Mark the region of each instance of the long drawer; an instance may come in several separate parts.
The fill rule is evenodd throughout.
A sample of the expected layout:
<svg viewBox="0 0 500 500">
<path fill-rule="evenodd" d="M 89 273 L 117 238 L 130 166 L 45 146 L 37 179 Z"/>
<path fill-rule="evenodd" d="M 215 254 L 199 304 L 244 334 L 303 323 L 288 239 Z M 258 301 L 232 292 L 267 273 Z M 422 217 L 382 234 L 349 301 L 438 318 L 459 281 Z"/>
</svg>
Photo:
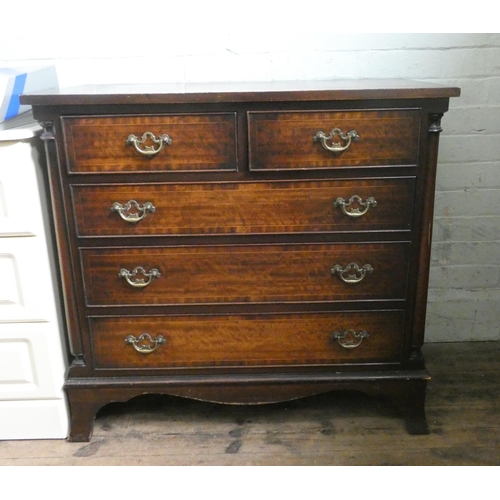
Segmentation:
<svg viewBox="0 0 500 500">
<path fill-rule="evenodd" d="M 96 317 L 89 319 L 96 368 L 135 368 L 150 369 L 184 367 L 279 365 L 396 362 L 400 360 L 404 323 L 404 311 L 391 311 L 361 312 L 357 311 L 322 314 L 286 314 L 254 317 L 250 316 L 184 316 L 146 317 Z"/>
<path fill-rule="evenodd" d="M 236 135 L 236 113 L 208 113 L 188 115 L 161 115 L 153 116 L 145 115 L 129 116 L 63 117 L 62 121 L 68 168 L 69 173 L 115 173 L 138 172 L 199 171 L 237 170 Z"/>
<path fill-rule="evenodd" d="M 250 170 L 292 170 L 362 166 L 401 165 L 416 165 L 418 156 L 420 116 L 418 110 L 385 110 L 369 111 L 356 111 L 248 112 L 249 131 L 249 160 Z"/>
<path fill-rule="evenodd" d="M 384 299 L 403 300 L 406 295 L 409 243 L 383 243 L 379 244 L 303 244 L 138 248 L 89 248 L 81 250 L 87 305 L 134 305 L 205 304 L 262 302 L 331 301 Z"/>
<path fill-rule="evenodd" d="M 414 194 L 414 178 L 402 178 L 335 181 L 254 182 L 213 184 L 209 183 L 133 185 L 128 184 L 90 185 L 77 185 L 72 187 L 73 200 L 78 236 L 226 234 L 327 232 L 389 230 L 405 230 L 410 228 Z"/>
</svg>

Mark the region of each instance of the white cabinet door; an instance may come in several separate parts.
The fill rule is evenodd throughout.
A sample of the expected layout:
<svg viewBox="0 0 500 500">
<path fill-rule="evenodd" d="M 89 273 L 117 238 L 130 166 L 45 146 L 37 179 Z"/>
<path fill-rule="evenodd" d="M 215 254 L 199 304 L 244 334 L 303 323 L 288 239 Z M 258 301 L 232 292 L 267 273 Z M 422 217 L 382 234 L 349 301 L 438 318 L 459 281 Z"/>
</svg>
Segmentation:
<svg viewBox="0 0 500 500">
<path fill-rule="evenodd" d="M 62 324 L 58 306 L 57 284 L 54 278 L 52 257 L 51 240 L 46 234 L 42 213 L 47 209 L 41 204 L 46 197 L 37 172 L 40 167 L 35 163 L 37 156 L 36 150 L 29 141 L 2 141 L 0 136 L 0 439 L 43 439 L 66 438 L 68 433 L 68 412 L 63 391 L 66 364 L 63 354 Z"/>
</svg>

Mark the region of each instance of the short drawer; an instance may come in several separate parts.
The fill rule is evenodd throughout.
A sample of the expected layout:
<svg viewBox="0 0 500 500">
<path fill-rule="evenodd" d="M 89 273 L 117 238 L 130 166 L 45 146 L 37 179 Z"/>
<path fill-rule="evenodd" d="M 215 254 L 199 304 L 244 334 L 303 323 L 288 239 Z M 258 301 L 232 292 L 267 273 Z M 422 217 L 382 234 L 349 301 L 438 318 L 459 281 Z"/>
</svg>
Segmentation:
<svg viewBox="0 0 500 500">
<path fill-rule="evenodd" d="M 375 111 L 346 111 L 264 112 L 248 112 L 249 134 L 249 162 L 251 170 L 275 170 L 328 169 L 344 167 L 398 165 L 416 165 L 418 156 L 420 117 L 418 110 L 379 110 Z"/>
<path fill-rule="evenodd" d="M 119 236 L 231 234 L 336 232 L 387 230 L 405 230 L 411 227 L 414 192 L 414 178 L 394 178 L 381 180 L 318 181 L 296 182 L 262 182 L 206 184 L 108 185 L 81 185 L 72 187 L 73 202 L 79 236 Z"/>
<path fill-rule="evenodd" d="M 96 317 L 89 319 L 96 367 L 116 369 L 124 368 L 153 369 L 188 367 L 277 365 L 306 365 L 351 364 L 385 362 L 396 362 L 400 360 L 404 325 L 404 311 L 374 311 L 368 312 L 349 312 L 306 314 L 287 314 L 256 317 L 235 315 L 227 316 L 106 317 Z"/>
<path fill-rule="evenodd" d="M 147 116 L 149 115 L 130 116 L 64 117 L 62 121 L 69 173 L 111 173 L 144 172 L 237 170 L 236 137 L 236 115 L 232 113 L 215 114 L 208 114 Z"/>
<path fill-rule="evenodd" d="M 401 301 L 406 296 L 409 248 L 409 243 L 382 243 L 378 244 L 313 244 L 217 246 L 147 248 L 106 248 L 81 250 L 87 304 L 99 306 L 192 304 L 253 303 L 392 299 Z"/>
</svg>

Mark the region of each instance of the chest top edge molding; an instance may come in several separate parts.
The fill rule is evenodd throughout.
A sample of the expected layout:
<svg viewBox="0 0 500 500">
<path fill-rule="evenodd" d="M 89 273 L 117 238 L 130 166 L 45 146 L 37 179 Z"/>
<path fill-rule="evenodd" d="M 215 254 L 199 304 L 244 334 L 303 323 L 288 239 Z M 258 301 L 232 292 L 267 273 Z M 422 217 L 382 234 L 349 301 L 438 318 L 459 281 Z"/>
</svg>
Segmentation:
<svg viewBox="0 0 500 500">
<path fill-rule="evenodd" d="M 276 101 L 316 101 L 378 99 L 439 99 L 460 96 L 460 89 L 426 82 L 394 79 L 359 79 L 353 80 L 276 81 L 272 82 L 230 82 L 188 83 L 98 85 L 87 85 L 71 88 L 54 89 L 22 95 L 20 99 L 22 104 L 37 105 L 62 105 L 137 104 L 171 104 Z"/>
</svg>

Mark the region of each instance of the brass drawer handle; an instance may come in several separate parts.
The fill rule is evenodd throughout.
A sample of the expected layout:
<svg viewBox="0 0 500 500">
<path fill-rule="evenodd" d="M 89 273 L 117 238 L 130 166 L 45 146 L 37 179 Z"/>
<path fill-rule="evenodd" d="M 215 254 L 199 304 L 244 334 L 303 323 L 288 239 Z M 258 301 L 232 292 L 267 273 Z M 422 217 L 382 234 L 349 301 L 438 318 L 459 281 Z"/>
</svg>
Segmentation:
<svg viewBox="0 0 500 500">
<path fill-rule="evenodd" d="M 163 134 L 158 139 L 152 132 L 146 131 L 140 139 L 136 135 L 132 134 L 129 135 L 126 141 L 126 145 L 133 145 L 136 151 L 141 154 L 147 156 L 153 156 L 159 153 L 166 145 L 172 145 L 172 140 L 167 134 Z M 145 145 L 148 139 L 158 146 L 155 150 L 155 145 Z"/>
<path fill-rule="evenodd" d="M 111 212 L 118 212 L 121 218 L 127 222 L 133 224 L 135 224 L 146 217 L 150 213 L 155 212 L 156 208 L 151 202 L 146 202 L 142 207 L 135 200 L 131 200 L 123 205 L 118 202 L 114 202 L 111 208 Z M 133 205 L 138 212 L 130 212 Z"/>
<path fill-rule="evenodd" d="M 165 344 L 166 342 L 165 338 L 161 335 L 157 336 L 153 339 L 148 333 L 144 333 L 137 338 L 132 335 L 128 335 L 125 339 L 125 343 L 130 344 L 134 347 L 135 350 L 142 354 L 148 354 L 153 352 L 161 345 Z"/>
<path fill-rule="evenodd" d="M 364 202 L 361 197 L 357 195 L 352 195 L 348 201 L 340 197 L 335 200 L 334 205 L 335 208 L 340 207 L 343 213 L 346 215 L 354 218 L 359 217 L 367 213 L 370 207 L 377 207 L 377 201 L 372 197 L 368 197 Z M 363 210 L 358 207 L 350 207 L 354 202 L 361 207 L 363 207 Z"/>
<path fill-rule="evenodd" d="M 331 335 L 332 341 L 337 341 L 339 345 L 347 349 L 352 349 L 357 347 L 361 344 L 363 340 L 369 338 L 368 332 L 364 330 L 359 332 L 350 329 L 343 332 L 334 331 Z"/>
<path fill-rule="evenodd" d="M 335 153 L 339 153 L 344 151 L 348 149 L 351 145 L 351 141 L 357 142 L 360 138 L 359 134 L 354 130 L 349 131 L 346 135 L 338 128 L 334 128 L 327 137 L 323 131 L 318 131 L 313 138 L 313 142 L 320 142 L 323 148 L 328 151 Z M 335 142 L 334 140 L 337 135 L 344 142 L 344 146 L 339 142 Z M 327 143 L 327 141 L 332 141 L 330 146 Z"/>
<path fill-rule="evenodd" d="M 161 273 L 154 267 L 150 272 L 146 272 L 144 268 L 138 266 L 131 272 L 123 268 L 119 271 L 118 276 L 125 279 L 129 285 L 137 288 L 141 288 L 145 287 L 150 284 L 153 280 L 161 277 Z M 136 277 L 139 272 L 148 280 L 141 278 L 136 278 Z"/>
<path fill-rule="evenodd" d="M 359 283 L 365 278 L 366 274 L 373 272 L 373 268 L 370 264 L 366 264 L 361 268 L 355 263 L 350 263 L 344 268 L 338 264 L 334 265 L 331 271 L 332 275 L 338 274 L 341 279 L 346 283 L 351 284 Z"/>
</svg>

